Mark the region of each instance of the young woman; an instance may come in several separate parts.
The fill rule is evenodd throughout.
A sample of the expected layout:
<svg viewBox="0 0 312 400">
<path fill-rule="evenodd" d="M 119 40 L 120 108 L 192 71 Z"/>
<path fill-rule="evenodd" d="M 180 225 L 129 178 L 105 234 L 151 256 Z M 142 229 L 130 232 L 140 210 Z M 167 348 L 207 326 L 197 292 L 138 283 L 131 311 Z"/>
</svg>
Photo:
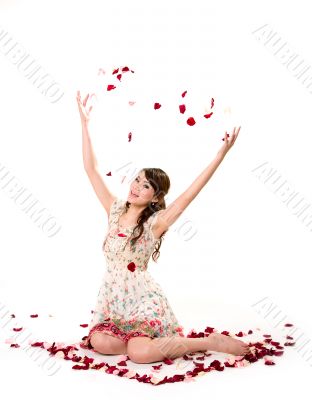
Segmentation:
<svg viewBox="0 0 312 400">
<path fill-rule="evenodd" d="M 231 136 L 225 134 L 224 143 L 214 159 L 185 191 L 166 208 L 164 197 L 170 189 L 170 178 L 161 168 L 143 168 L 131 183 L 127 200 L 120 199 L 112 194 L 99 174 L 88 128 L 92 106 L 87 105 L 89 94 L 82 100 L 78 90 L 77 100 L 82 126 L 83 161 L 85 170 L 96 194 L 107 213 L 109 226 L 103 245 L 107 268 L 98 295 L 89 333 L 82 345 L 102 354 L 127 354 L 131 361 L 138 363 L 149 363 L 161 361 L 167 358 L 173 359 L 192 352 L 209 350 L 237 355 L 244 355 L 250 352 L 249 347 L 245 342 L 219 333 L 210 333 L 207 337 L 197 338 L 187 338 L 159 284 L 154 281 L 147 269 L 150 256 L 156 261 L 159 256 L 159 250 L 164 235 L 209 180 L 237 138 L 240 128 L 234 130 Z"/>
</svg>

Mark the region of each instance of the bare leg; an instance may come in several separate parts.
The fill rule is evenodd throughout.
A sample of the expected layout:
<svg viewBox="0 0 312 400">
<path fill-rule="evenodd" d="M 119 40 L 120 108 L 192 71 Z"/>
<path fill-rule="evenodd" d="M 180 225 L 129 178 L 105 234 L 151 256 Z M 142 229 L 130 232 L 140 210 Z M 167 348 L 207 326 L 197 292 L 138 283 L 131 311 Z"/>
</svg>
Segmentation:
<svg viewBox="0 0 312 400">
<path fill-rule="evenodd" d="M 157 338 L 133 338 L 129 340 L 127 348 L 128 355 L 131 360 L 138 363 L 148 363 L 161 361 L 165 358 L 173 359 L 189 353 L 201 351 L 214 351 L 237 355 L 243 355 L 249 353 L 249 347 L 245 342 L 217 333 L 211 333 L 208 337 L 200 338 L 188 338 L 176 336 Z"/>
<path fill-rule="evenodd" d="M 94 332 L 91 337 L 90 342 L 94 350 L 102 354 L 110 355 L 121 354 L 126 354 L 127 344 L 125 343 L 120 339 L 112 336 L 103 332 Z"/>
</svg>

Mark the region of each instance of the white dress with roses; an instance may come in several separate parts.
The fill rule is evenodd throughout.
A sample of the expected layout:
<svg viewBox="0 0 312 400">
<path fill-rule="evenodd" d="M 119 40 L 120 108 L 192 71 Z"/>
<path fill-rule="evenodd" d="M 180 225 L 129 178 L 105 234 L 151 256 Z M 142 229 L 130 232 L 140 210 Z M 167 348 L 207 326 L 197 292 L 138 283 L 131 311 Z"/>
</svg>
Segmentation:
<svg viewBox="0 0 312 400">
<path fill-rule="evenodd" d="M 154 250 L 155 244 L 161 239 L 155 239 L 152 231 L 152 227 L 159 211 L 153 213 L 144 224 L 144 231 L 132 249 L 129 242 L 135 226 L 118 229 L 119 218 L 125 208 L 126 201 L 117 197 L 112 204 L 108 220 L 108 230 L 104 240 L 103 249 L 106 262 L 106 269 L 98 295 L 92 319 L 89 325 L 89 335 L 82 338 L 81 347 L 92 349 L 90 341 L 91 335 L 97 331 L 119 338 L 126 343 L 132 337 L 145 336 L 149 337 L 178 336 L 185 336 L 182 329 L 160 285 L 153 279 L 148 270 L 148 262 Z"/>
</svg>

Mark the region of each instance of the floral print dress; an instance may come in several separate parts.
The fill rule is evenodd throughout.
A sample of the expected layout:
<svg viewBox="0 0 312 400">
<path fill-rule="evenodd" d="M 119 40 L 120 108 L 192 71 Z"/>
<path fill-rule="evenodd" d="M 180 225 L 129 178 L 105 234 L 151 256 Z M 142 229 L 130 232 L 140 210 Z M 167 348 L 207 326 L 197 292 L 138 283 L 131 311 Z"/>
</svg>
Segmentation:
<svg viewBox="0 0 312 400">
<path fill-rule="evenodd" d="M 156 244 L 161 239 L 156 239 L 151 231 L 160 210 L 151 215 L 148 220 L 144 222 L 144 232 L 131 249 L 130 242 L 135 226 L 119 229 L 119 218 L 125 209 L 126 201 L 117 197 L 111 206 L 108 222 L 108 231 L 103 242 L 103 250 L 106 262 L 106 270 L 98 294 L 93 316 L 89 326 L 89 333 L 80 346 L 92 349 L 90 341 L 93 332 L 101 332 L 118 338 L 127 343 L 130 338 L 141 336 L 153 337 L 172 336 L 185 336 L 182 329 L 160 285 L 153 279 L 148 270 L 148 263 Z"/>
</svg>

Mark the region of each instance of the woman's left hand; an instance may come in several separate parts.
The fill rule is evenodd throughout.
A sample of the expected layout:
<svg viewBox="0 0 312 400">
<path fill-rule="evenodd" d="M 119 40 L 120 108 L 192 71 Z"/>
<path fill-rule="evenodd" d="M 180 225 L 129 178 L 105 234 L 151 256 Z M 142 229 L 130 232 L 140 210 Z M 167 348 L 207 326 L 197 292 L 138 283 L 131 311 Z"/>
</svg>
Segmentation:
<svg viewBox="0 0 312 400">
<path fill-rule="evenodd" d="M 228 135 L 226 131 L 225 136 L 222 140 L 224 140 L 224 144 L 223 145 L 218 152 L 218 154 L 217 155 L 223 158 L 227 153 L 233 145 L 235 142 L 239 133 L 241 126 L 239 126 L 238 129 L 236 128 L 233 129 L 233 131 L 232 135 Z"/>
</svg>

